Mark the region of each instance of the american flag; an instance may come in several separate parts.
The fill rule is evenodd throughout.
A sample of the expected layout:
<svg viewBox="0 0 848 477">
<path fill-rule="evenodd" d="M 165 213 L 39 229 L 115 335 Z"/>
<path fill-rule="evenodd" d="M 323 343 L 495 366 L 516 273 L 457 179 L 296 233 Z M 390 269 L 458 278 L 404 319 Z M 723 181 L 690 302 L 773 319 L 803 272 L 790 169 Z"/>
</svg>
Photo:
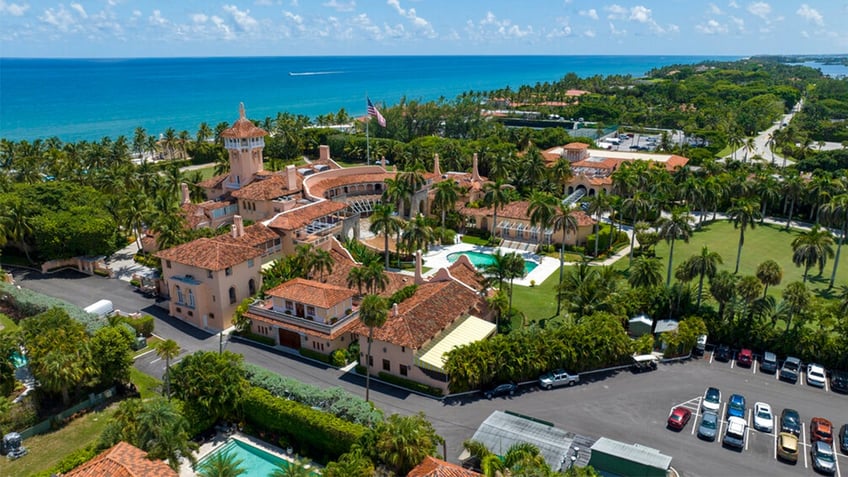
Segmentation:
<svg viewBox="0 0 848 477">
<path fill-rule="evenodd" d="M 378 124 L 382 127 L 386 127 L 386 120 L 379 111 L 372 103 L 369 98 L 365 98 L 367 99 L 367 114 L 372 117 L 376 117 Z"/>
</svg>

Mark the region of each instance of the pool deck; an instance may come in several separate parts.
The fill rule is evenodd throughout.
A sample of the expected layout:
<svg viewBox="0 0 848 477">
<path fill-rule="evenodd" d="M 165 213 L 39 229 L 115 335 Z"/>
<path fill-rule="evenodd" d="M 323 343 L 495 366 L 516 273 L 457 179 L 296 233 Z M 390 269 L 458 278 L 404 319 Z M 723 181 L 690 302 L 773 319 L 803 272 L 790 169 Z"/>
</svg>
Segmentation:
<svg viewBox="0 0 848 477">
<path fill-rule="evenodd" d="M 198 462 L 226 444 L 229 439 L 238 440 L 292 463 L 297 456 L 292 456 L 286 453 L 283 449 L 240 432 L 229 434 L 218 432 L 213 439 L 203 443 L 195 454 Z M 183 458 L 181 464 L 179 473 L 180 477 L 196 477 L 196 473 L 188 460 Z M 310 463 L 312 468 L 319 468 L 314 463 Z"/>
<path fill-rule="evenodd" d="M 498 249 L 504 254 L 512 252 L 518 253 L 526 260 L 536 263 L 537 267 L 523 278 L 514 280 L 514 284 L 524 286 L 530 286 L 532 280 L 536 284 L 540 284 L 559 268 L 559 260 L 550 257 L 542 256 L 530 252 L 503 247 L 494 248 L 464 243 L 460 243 L 451 245 L 431 247 L 429 251 L 423 256 L 424 266 L 432 268 L 424 276 L 426 277 L 436 273 L 441 268 L 447 268 L 452 264 L 447 257 L 452 253 L 473 251 L 479 253 L 492 254 Z"/>
</svg>

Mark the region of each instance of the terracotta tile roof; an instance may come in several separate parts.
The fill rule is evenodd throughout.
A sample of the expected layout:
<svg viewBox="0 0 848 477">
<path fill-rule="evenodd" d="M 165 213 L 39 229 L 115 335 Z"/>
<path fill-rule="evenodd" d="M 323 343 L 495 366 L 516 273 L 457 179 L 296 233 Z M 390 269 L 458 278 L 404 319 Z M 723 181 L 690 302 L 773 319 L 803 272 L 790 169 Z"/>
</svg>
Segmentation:
<svg viewBox="0 0 848 477">
<path fill-rule="evenodd" d="M 567 150 L 581 150 L 590 148 L 589 144 L 584 143 L 580 142 L 571 142 L 562 147 Z"/>
<path fill-rule="evenodd" d="M 237 237 L 233 237 L 232 234 L 226 234 L 215 237 L 216 240 L 226 243 L 234 243 L 247 246 L 256 247 L 281 237 L 262 223 L 255 223 L 244 228 L 244 235 Z"/>
<path fill-rule="evenodd" d="M 326 200 L 323 200 L 293 209 L 279 214 L 270 221 L 267 225 L 272 228 L 288 231 L 296 230 L 304 227 L 317 219 L 345 209 L 347 205 L 343 203 Z"/>
<path fill-rule="evenodd" d="M 333 273 L 325 277 L 326 283 L 340 287 L 347 287 L 347 278 L 351 269 L 360 265 L 353 261 L 345 254 L 333 248 L 330 253 L 334 261 L 333 268 Z M 414 278 L 408 275 L 392 272 L 385 272 L 388 282 L 386 288 L 378 295 L 387 297 L 406 286 L 414 284 Z"/>
<path fill-rule="evenodd" d="M 397 317 L 393 315 L 390 307 L 387 320 L 383 326 L 374 330 L 374 339 L 414 349 L 419 349 L 459 318 L 482 308 L 480 295 L 454 280 L 439 282 L 427 282 L 420 285 L 413 296 L 399 304 Z M 360 322 L 353 332 L 366 336 L 369 330 Z"/>
<path fill-rule="evenodd" d="M 65 477 L 176 477 L 179 475 L 162 460 L 148 460 L 146 452 L 122 441 L 80 466 L 64 474 Z"/>
<path fill-rule="evenodd" d="M 192 203 L 188 203 L 186 204 L 181 204 L 180 207 L 181 212 L 186 222 L 186 225 L 191 229 L 197 229 L 202 223 L 208 223 L 210 219 L 205 213 L 203 209 L 196 204 Z"/>
<path fill-rule="evenodd" d="M 233 126 L 221 132 L 221 137 L 228 138 L 241 138 L 262 137 L 268 135 L 268 132 L 263 129 L 256 126 L 250 120 L 246 118 L 243 104 L 240 104 L 240 117 L 233 125 Z"/>
<path fill-rule="evenodd" d="M 262 255 L 262 251 L 250 246 L 237 244 L 222 240 L 217 240 L 213 238 L 200 238 L 193 241 L 157 252 L 154 256 L 161 259 L 168 260 L 198 268 L 215 271 L 226 269 Z"/>
<path fill-rule="evenodd" d="M 595 224 L 596 220 L 581 210 L 575 210 L 569 214 L 577 219 L 578 227 L 591 226 Z"/>
<path fill-rule="evenodd" d="M 230 174 L 226 173 L 224 174 L 218 175 L 197 183 L 197 187 L 198 186 L 205 189 L 210 189 L 218 187 Z"/>
<path fill-rule="evenodd" d="M 319 197 L 324 197 L 325 192 L 331 189 L 347 185 L 366 183 L 382 183 L 386 179 L 397 177 L 395 172 L 360 174 L 335 177 L 331 177 L 321 180 L 313 179 L 309 184 L 309 193 L 314 196 Z"/>
<path fill-rule="evenodd" d="M 523 220 L 529 222 L 529 201 L 516 201 L 498 209 L 498 218 Z M 476 217 L 493 216 L 493 207 L 471 208 L 464 206 L 458 209 L 459 213 L 465 216 Z M 574 210 L 569 214 L 578 219 L 578 226 L 593 225 L 596 221 L 580 210 Z M 587 177 L 587 180 L 592 184 L 593 178 Z M 611 181 L 607 176 L 607 180 Z"/>
<path fill-rule="evenodd" d="M 278 298 L 291 300 L 325 309 L 332 307 L 345 300 L 352 298 L 356 293 L 350 289 L 316 281 L 299 278 L 295 278 L 279 285 L 267 291 L 266 294 Z"/>
<path fill-rule="evenodd" d="M 614 170 L 623 162 L 627 161 L 626 159 L 608 158 L 604 158 L 596 156 L 592 156 L 591 158 L 578 161 L 572 163 L 572 168 L 576 168 L 581 167 L 597 169 Z"/>
<path fill-rule="evenodd" d="M 689 161 L 689 159 L 685 157 L 676 155 L 671 155 L 669 159 L 665 163 L 666 169 L 672 172 L 677 169 L 686 165 Z"/>
<path fill-rule="evenodd" d="M 306 334 L 318 338 L 333 340 L 341 335 L 352 331 L 359 323 L 359 319 L 352 319 L 348 322 L 336 328 L 329 334 L 323 333 L 314 329 L 300 326 L 290 323 L 276 320 L 247 311 L 244 315 L 253 321 L 265 323 L 271 325 L 294 332 Z"/>
<path fill-rule="evenodd" d="M 472 288 L 479 290 L 486 288 L 486 280 L 484 276 L 478 272 L 474 266 L 464 260 L 458 260 L 449 266 L 448 270 L 451 276 Z"/>
<path fill-rule="evenodd" d="M 427 456 L 422 462 L 408 473 L 406 477 L 482 477 L 482 474 L 466 469 L 454 464 L 429 456 Z"/>
<path fill-rule="evenodd" d="M 292 190 L 288 189 L 288 181 L 286 176 L 278 174 L 274 174 L 265 179 L 253 181 L 239 190 L 232 192 L 232 196 L 241 199 L 260 201 L 266 201 L 298 192 L 301 190 L 300 181 L 300 177 L 298 176 L 296 188 Z"/>
</svg>

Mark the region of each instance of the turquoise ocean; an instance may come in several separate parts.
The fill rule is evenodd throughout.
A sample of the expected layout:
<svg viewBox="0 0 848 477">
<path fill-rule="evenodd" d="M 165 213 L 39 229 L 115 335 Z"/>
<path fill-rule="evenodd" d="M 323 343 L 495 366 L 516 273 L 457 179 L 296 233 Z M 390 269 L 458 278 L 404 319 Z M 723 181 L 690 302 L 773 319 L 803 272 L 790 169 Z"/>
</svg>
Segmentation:
<svg viewBox="0 0 848 477">
<path fill-rule="evenodd" d="M 158 134 L 171 127 L 177 131 L 188 130 L 193 136 L 202 121 L 213 127 L 220 122 L 231 122 L 238 117 L 238 104 L 243 101 L 249 118 L 260 120 L 284 111 L 313 117 L 344 109 L 351 115 L 365 114 L 366 94 L 376 104 L 395 104 L 402 98 L 429 101 L 443 97 L 450 100 L 467 91 L 483 91 L 555 81 L 572 72 L 582 77 L 614 74 L 640 76 L 654 68 L 672 64 L 689 64 L 707 60 L 733 60 L 739 57 L 705 56 L 441 56 L 363 57 L 274 57 L 103 59 L 24 59 L 0 58 L 0 137 L 11 140 L 57 137 L 64 141 L 91 140 L 122 135 L 131 138 L 136 127 L 144 127 L 149 134 Z"/>
</svg>

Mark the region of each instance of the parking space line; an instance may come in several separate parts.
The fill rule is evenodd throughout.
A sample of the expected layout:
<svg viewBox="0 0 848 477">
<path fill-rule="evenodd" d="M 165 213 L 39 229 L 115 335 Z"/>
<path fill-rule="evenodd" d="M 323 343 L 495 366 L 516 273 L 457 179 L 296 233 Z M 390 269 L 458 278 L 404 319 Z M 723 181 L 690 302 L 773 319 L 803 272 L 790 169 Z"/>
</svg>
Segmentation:
<svg viewBox="0 0 848 477">
<path fill-rule="evenodd" d="M 752 369 L 752 374 L 754 374 L 755 375 L 757 371 L 757 361 L 756 356 L 753 360 Z"/>
<path fill-rule="evenodd" d="M 746 426 L 745 445 L 745 449 L 747 452 L 749 446 L 750 438 L 751 427 L 750 423 L 752 415 L 752 409 L 748 409 L 746 413 L 747 417 L 746 418 L 746 422 L 749 424 Z"/>
<path fill-rule="evenodd" d="M 827 377 L 825 377 L 824 382 L 824 388 L 825 392 L 829 392 L 828 382 Z"/>
<path fill-rule="evenodd" d="M 722 428 L 726 420 L 721 417 L 725 415 L 724 414 L 725 403 L 723 402 L 720 407 L 719 421 L 719 425 L 718 432 L 716 436 L 716 440 L 721 448 L 722 445 Z"/>
<path fill-rule="evenodd" d="M 839 466 L 839 453 L 836 446 L 833 447 L 834 453 L 834 458 L 836 469 L 836 477 L 841 477 L 841 474 Z"/>
<path fill-rule="evenodd" d="M 712 352 L 711 350 L 709 364 L 712 364 L 715 352 L 715 348 Z"/>
<path fill-rule="evenodd" d="M 734 351 L 734 353 L 731 360 L 731 369 L 733 369 L 736 361 L 736 354 Z"/>
<path fill-rule="evenodd" d="M 692 428 L 691 435 L 695 435 L 695 430 L 698 425 L 698 420 L 700 412 L 701 406 L 701 397 L 699 396 L 696 401 L 697 405 L 695 412 L 694 422 Z"/>
<path fill-rule="evenodd" d="M 805 428 L 803 424 L 801 426 L 801 445 L 799 449 L 799 452 L 802 448 L 803 449 L 804 459 L 804 464 L 805 468 L 808 468 L 807 449 L 806 449 Z"/>
<path fill-rule="evenodd" d="M 775 421 L 773 416 L 772 422 L 773 434 L 774 440 L 773 438 L 774 450 L 774 458 L 777 459 L 777 437 L 778 433 L 775 424 L 776 426 Z"/>
</svg>

